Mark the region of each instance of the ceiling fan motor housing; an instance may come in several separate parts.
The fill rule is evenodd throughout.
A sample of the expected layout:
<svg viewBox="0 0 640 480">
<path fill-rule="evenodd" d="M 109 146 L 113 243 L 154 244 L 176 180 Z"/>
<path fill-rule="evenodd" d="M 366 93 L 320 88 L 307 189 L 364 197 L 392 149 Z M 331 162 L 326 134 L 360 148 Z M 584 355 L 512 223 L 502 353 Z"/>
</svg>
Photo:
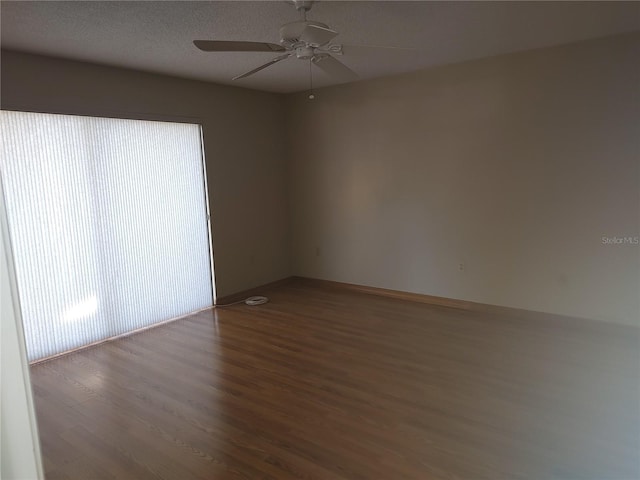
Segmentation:
<svg viewBox="0 0 640 480">
<path fill-rule="evenodd" d="M 296 48 L 296 44 L 300 42 L 300 38 L 304 30 L 310 25 L 312 25 L 328 29 L 328 25 L 320 22 L 305 20 L 307 21 L 298 21 L 285 24 L 280 28 L 280 32 L 281 44 L 286 47 Z"/>
</svg>

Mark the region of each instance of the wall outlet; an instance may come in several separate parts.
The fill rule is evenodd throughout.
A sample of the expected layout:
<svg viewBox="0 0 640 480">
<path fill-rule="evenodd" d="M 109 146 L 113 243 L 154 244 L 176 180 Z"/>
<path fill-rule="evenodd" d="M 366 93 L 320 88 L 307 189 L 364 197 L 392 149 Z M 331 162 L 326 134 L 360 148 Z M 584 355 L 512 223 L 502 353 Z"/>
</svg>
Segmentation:
<svg viewBox="0 0 640 480">
<path fill-rule="evenodd" d="M 460 272 L 465 271 L 465 264 L 463 263 L 459 263 L 458 265 L 458 269 Z"/>
</svg>

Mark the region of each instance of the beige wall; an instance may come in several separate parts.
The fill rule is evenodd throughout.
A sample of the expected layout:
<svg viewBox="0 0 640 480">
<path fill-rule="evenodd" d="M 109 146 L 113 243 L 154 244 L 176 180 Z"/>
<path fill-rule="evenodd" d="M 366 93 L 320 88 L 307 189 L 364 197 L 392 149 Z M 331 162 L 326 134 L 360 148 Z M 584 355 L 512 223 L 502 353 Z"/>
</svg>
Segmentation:
<svg viewBox="0 0 640 480">
<path fill-rule="evenodd" d="M 318 90 L 314 102 L 301 93 L 287 98 L 294 274 L 546 312 L 640 325 L 640 248 L 636 245 L 603 246 L 602 236 L 640 236 L 640 34 L 635 34 L 448 66 L 423 72 Z"/>
<path fill-rule="evenodd" d="M 286 188 L 286 166 L 282 130 L 284 108 L 282 96 L 248 90 L 57 59 L 2 51 L 2 81 L 1 104 L 3 109 L 154 119 L 192 117 L 194 123 L 202 123 L 208 172 L 218 295 L 222 296 L 290 276 L 290 267 Z"/>
<path fill-rule="evenodd" d="M 2 108 L 52 112 L 154 118 L 190 117 L 203 124 L 207 154 L 218 294 L 225 295 L 294 274 L 541 311 L 640 325 L 640 247 L 631 245 L 602 245 L 602 236 L 640 236 L 640 68 L 640 33 L 447 66 L 418 73 L 319 90 L 314 101 L 308 101 L 305 94 L 282 96 L 113 68 L 9 52 L 2 53 Z"/>
</svg>

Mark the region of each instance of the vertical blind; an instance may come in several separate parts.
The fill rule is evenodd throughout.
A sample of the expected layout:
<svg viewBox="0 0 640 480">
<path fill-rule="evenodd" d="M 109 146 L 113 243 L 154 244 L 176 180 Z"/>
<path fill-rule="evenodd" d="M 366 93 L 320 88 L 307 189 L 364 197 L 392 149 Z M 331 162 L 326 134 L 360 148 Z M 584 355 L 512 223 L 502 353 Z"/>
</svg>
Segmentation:
<svg viewBox="0 0 640 480">
<path fill-rule="evenodd" d="M 1 167 L 29 360 L 35 360 L 212 306 L 213 290 L 200 126 L 189 124 L 2 111 L 0 117 Z"/>
</svg>

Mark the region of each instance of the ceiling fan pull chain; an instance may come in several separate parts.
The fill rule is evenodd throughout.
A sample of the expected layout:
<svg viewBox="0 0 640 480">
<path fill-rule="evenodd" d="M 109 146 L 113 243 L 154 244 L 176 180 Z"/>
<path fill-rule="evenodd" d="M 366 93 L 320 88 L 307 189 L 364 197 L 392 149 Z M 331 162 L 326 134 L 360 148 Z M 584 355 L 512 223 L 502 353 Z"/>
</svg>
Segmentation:
<svg viewBox="0 0 640 480">
<path fill-rule="evenodd" d="M 310 93 L 308 97 L 311 101 L 312 100 L 316 97 L 315 96 L 313 92 L 312 70 L 312 60 L 310 57 L 309 62 L 309 73 L 310 89 Z"/>
</svg>

